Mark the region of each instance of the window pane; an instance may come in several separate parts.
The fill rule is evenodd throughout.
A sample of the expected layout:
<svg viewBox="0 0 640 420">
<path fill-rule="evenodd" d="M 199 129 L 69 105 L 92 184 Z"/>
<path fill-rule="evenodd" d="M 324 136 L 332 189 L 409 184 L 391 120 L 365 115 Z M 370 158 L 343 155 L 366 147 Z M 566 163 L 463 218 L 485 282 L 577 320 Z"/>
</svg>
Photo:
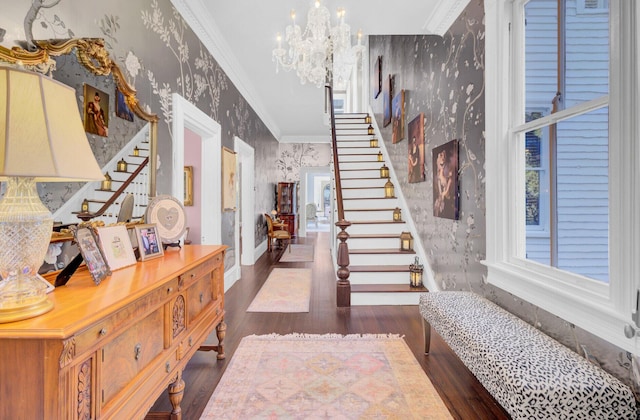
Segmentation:
<svg viewBox="0 0 640 420">
<path fill-rule="evenodd" d="M 608 134 L 608 107 L 557 123 L 557 228 L 558 268 L 587 276 L 599 280 L 608 281 L 609 263 L 608 243 L 609 227 Z"/>
<path fill-rule="evenodd" d="M 525 7 L 526 28 L 525 33 L 525 96 L 527 108 L 540 105 L 549 105 L 558 90 L 558 36 L 557 27 L 558 23 L 557 12 L 557 0 L 530 0 Z"/>
</svg>

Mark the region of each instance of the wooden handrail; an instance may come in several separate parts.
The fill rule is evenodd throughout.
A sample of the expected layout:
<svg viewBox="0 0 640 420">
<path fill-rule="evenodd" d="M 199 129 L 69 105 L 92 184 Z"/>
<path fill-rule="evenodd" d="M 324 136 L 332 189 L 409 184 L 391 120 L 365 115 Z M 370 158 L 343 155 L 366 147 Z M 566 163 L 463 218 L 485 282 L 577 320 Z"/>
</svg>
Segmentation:
<svg viewBox="0 0 640 420">
<path fill-rule="evenodd" d="M 347 242 L 349 236 L 346 230 L 351 224 L 349 221 L 345 220 L 343 203 L 341 182 L 338 155 L 337 140 L 335 120 L 335 113 L 333 99 L 333 91 L 331 85 L 326 85 L 326 98 L 328 98 L 328 107 L 330 111 L 330 117 L 333 155 L 336 198 L 338 214 L 338 222 L 335 224 L 342 230 L 336 235 L 339 241 L 337 255 L 337 264 L 339 267 L 337 271 L 337 290 L 336 299 L 338 307 L 350 307 L 351 287 L 349 279 L 350 274 L 349 265 L 349 254 Z"/>
<path fill-rule="evenodd" d="M 135 170 L 112 195 L 98 211 L 94 212 L 81 212 L 77 214 L 77 217 L 84 221 L 87 221 L 96 217 L 102 216 L 106 211 L 117 199 L 126 189 L 146 166 L 149 162 L 149 158 L 147 156 L 138 166 Z"/>
</svg>

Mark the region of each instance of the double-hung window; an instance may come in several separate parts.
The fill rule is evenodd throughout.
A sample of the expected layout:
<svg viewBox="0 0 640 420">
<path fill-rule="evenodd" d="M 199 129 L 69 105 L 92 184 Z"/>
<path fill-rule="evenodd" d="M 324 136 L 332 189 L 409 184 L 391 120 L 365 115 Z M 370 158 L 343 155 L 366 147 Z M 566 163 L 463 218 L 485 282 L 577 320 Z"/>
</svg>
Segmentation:
<svg viewBox="0 0 640 420">
<path fill-rule="evenodd" d="M 632 352 L 638 353 L 634 332 L 639 328 L 631 314 L 637 311 L 638 280 L 640 275 L 640 124 L 636 123 L 640 109 L 639 44 L 637 26 L 639 9 L 634 0 L 605 1 L 601 0 L 486 0 L 486 87 L 487 251 L 488 281 L 574 324 Z"/>
</svg>

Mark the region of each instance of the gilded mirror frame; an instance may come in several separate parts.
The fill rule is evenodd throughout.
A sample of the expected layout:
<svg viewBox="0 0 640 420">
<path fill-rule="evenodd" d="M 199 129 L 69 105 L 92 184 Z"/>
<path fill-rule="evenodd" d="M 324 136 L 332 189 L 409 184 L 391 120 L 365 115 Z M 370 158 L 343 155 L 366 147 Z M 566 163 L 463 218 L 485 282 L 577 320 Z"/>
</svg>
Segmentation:
<svg viewBox="0 0 640 420">
<path fill-rule="evenodd" d="M 31 70 L 50 75 L 55 70 L 56 64 L 52 57 L 56 57 L 71 54 L 75 51 L 78 61 L 91 73 L 98 76 L 107 76 L 112 75 L 117 87 L 122 93 L 129 108 L 140 118 L 150 123 L 149 148 L 149 200 L 156 196 L 157 151 L 157 126 L 159 118 L 156 114 L 146 112 L 141 106 L 137 98 L 135 89 L 129 85 L 117 63 L 111 59 L 109 54 L 105 47 L 104 39 L 98 38 L 72 38 L 74 39 L 59 40 L 34 41 L 37 48 L 35 51 L 29 51 L 19 47 L 7 48 L 0 45 L 0 60 L 14 65 L 21 66 Z"/>
</svg>

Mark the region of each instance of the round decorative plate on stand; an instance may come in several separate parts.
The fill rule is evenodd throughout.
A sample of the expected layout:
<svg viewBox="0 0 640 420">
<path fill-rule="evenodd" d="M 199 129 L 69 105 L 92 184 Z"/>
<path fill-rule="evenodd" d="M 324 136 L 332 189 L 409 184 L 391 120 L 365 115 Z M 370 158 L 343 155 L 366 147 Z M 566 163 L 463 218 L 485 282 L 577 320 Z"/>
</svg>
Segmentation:
<svg viewBox="0 0 640 420">
<path fill-rule="evenodd" d="M 145 215 L 146 223 L 152 223 L 157 225 L 158 234 L 164 244 L 173 244 L 179 241 L 183 236 L 187 229 L 185 211 L 183 206 L 175 197 L 168 195 L 161 195 L 154 197 L 149 203 Z"/>
</svg>

